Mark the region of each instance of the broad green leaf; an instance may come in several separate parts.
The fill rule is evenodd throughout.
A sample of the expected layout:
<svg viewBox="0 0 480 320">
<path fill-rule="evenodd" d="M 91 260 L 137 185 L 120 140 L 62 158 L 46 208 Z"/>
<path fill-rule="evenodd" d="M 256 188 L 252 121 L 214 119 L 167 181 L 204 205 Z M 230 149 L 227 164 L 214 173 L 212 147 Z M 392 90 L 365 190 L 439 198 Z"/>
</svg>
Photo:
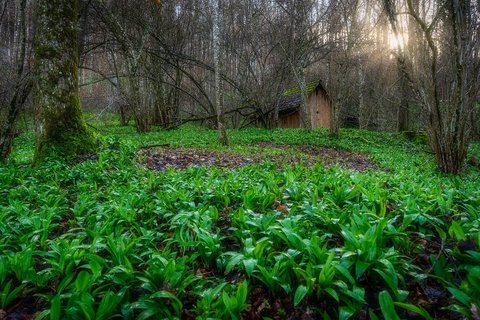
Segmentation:
<svg viewBox="0 0 480 320">
<path fill-rule="evenodd" d="M 83 292 L 87 290 L 87 289 L 90 285 L 91 276 L 89 272 L 85 271 L 81 271 L 78 275 L 75 281 L 75 286 L 77 291 L 79 292 Z"/>
<path fill-rule="evenodd" d="M 356 278 L 359 279 L 365 272 L 368 269 L 371 264 L 367 262 L 359 261 L 357 261 L 355 267 L 356 265 Z"/>
<path fill-rule="evenodd" d="M 121 297 L 110 291 L 109 291 L 104 294 L 104 295 L 97 310 L 96 315 L 96 319 L 99 320 L 107 318 L 114 313 L 117 306 L 121 299 Z"/>
<path fill-rule="evenodd" d="M 297 306 L 304 298 L 308 292 L 308 290 L 305 286 L 301 285 L 299 286 L 298 286 L 295 292 L 294 299 L 294 306 Z"/>
<path fill-rule="evenodd" d="M 225 306 L 227 310 L 227 311 L 232 312 L 234 307 L 234 305 L 231 299 L 228 295 L 227 292 L 223 291 L 222 295 L 222 299 L 223 303 Z"/>
<path fill-rule="evenodd" d="M 250 277 L 255 269 L 255 268 L 257 264 L 257 260 L 255 259 L 245 259 L 247 260 L 243 260 L 243 265 L 244 263 L 245 270 L 248 276 Z"/>
<path fill-rule="evenodd" d="M 416 313 L 421 316 L 425 319 L 429 320 L 433 319 L 431 317 L 426 310 L 421 307 L 418 307 L 414 305 L 405 303 L 395 302 L 394 305 L 410 311 Z"/>
<path fill-rule="evenodd" d="M 387 291 L 382 291 L 379 295 L 379 301 L 381 310 L 383 315 L 385 319 L 394 320 L 400 320 L 400 319 L 397 313 L 396 313 L 393 301 L 390 295 Z"/>
<path fill-rule="evenodd" d="M 355 313 L 355 311 L 350 307 L 341 307 L 339 311 L 339 320 L 346 320 L 351 318 Z"/>
<path fill-rule="evenodd" d="M 352 276 L 348 270 L 348 269 L 343 266 L 339 264 L 336 264 L 335 267 L 338 272 L 345 277 L 346 280 L 352 285 L 353 285 L 356 283 L 354 278 Z"/>
<path fill-rule="evenodd" d="M 465 240 L 466 238 L 465 234 L 462 228 L 458 222 L 454 221 L 452 221 L 451 225 L 448 232 L 451 237 L 461 241 L 461 240 Z"/>
<path fill-rule="evenodd" d="M 93 302 L 94 304 L 93 298 L 90 294 L 86 293 L 82 293 L 81 296 L 80 300 L 77 300 L 76 303 L 80 306 L 84 316 L 84 319 L 93 320 L 95 317 L 95 312 L 93 306 Z"/>
<path fill-rule="evenodd" d="M 51 304 L 50 309 L 50 320 L 59 320 L 61 315 L 61 302 L 60 297 L 59 295 L 55 295 L 57 296 L 53 297 L 50 303 Z"/>
<path fill-rule="evenodd" d="M 471 305 L 470 304 L 470 300 L 469 296 L 462 291 L 458 289 L 451 287 L 449 287 L 447 288 L 454 297 L 463 304 L 467 306 Z"/>
<path fill-rule="evenodd" d="M 334 289 L 330 288 L 326 288 L 325 291 L 326 292 L 332 297 L 334 298 L 337 303 L 339 303 L 340 300 L 338 294 Z"/>
<path fill-rule="evenodd" d="M 247 298 L 248 292 L 248 283 L 245 281 L 240 284 L 239 285 L 237 289 L 236 300 L 237 298 L 237 304 L 241 305 L 245 304 Z"/>
<path fill-rule="evenodd" d="M 234 268 L 244 259 L 244 255 L 242 254 L 232 254 L 232 257 L 226 267 L 226 268 L 225 272 L 228 273 Z"/>
</svg>

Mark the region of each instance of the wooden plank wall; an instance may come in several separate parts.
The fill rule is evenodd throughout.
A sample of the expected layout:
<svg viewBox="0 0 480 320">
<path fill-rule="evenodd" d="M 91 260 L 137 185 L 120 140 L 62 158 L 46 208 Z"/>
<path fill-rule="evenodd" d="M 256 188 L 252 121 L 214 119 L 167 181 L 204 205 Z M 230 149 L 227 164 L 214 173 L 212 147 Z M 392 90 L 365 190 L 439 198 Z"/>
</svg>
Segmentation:
<svg viewBox="0 0 480 320">
<path fill-rule="evenodd" d="M 297 111 L 288 115 L 283 116 L 279 116 L 279 126 L 282 128 L 299 128 L 300 126 L 300 118 L 299 111 Z"/>
<path fill-rule="evenodd" d="M 317 91 L 309 97 L 309 104 L 310 112 L 312 120 L 312 126 L 315 128 L 321 127 L 325 128 L 329 128 L 331 119 L 331 110 L 330 103 L 324 95 L 319 91 Z"/>
</svg>

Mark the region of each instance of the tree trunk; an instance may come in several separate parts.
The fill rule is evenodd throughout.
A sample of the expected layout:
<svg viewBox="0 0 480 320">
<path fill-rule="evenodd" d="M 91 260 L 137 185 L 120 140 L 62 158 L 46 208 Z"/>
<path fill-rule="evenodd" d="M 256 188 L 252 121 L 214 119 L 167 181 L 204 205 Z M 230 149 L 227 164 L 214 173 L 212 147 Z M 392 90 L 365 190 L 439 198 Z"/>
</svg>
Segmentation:
<svg viewBox="0 0 480 320">
<path fill-rule="evenodd" d="M 365 102 L 364 92 L 365 90 L 365 76 L 361 61 L 359 61 L 358 72 L 358 81 L 359 85 L 358 94 L 358 120 L 360 129 L 365 129 L 370 127 L 371 110 L 367 110 L 367 106 Z"/>
<path fill-rule="evenodd" d="M 36 147 L 34 159 L 34 164 L 39 164 L 54 150 L 64 156 L 73 156 L 94 151 L 95 143 L 93 136 L 87 128 L 81 109 L 78 88 L 77 13 L 77 0 L 38 0 L 35 19 L 36 27 L 36 37 L 34 45 L 35 62 L 34 67 L 34 103 L 36 110 Z"/>
<path fill-rule="evenodd" d="M 400 132 L 408 131 L 409 115 L 409 95 L 410 89 L 409 91 L 408 81 L 406 73 L 407 71 L 401 68 L 405 68 L 405 64 L 404 57 L 399 57 L 398 60 L 399 79 L 400 85 L 400 93 L 401 97 L 397 115 L 397 131 Z M 403 54 L 403 52 L 399 54 Z"/>
<path fill-rule="evenodd" d="M 220 144 L 224 145 L 228 145 L 228 139 L 226 131 L 225 122 L 223 103 L 223 95 L 221 83 L 221 67 L 220 26 L 220 0 L 212 0 L 213 14 L 213 51 L 214 57 L 215 79 L 215 99 L 216 103 L 217 123 L 218 137 Z"/>
<path fill-rule="evenodd" d="M 439 170 L 445 173 L 457 174 L 461 172 L 468 147 L 470 136 L 469 120 L 474 109 L 474 103 L 479 86 L 478 71 L 480 66 L 478 60 L 478 43 L 470 41 L 475 33 L 477 20 L 472 20 L 478 18 L 470 12 L 469 1 L 450 0 L 445 2 L 445 6 L 437 7 L 432 10 L 434 19 L 441 18 L 445 21 L 428 27 L 426 19 L 420 15 L 418 8 L 412 0 L 406 0 L 408 13 L 413 17 L 422 37 L 416 37 L 417 43 L 426 54 L 425 67 L 419 72 L 408 71 L 405 58 L 409 58 L 412 64 L 412 52 L 407 56 L 399 49 L 399 65 L 403 75 L 413 89 L 417 99 L 424 108 L 428 117 L 428 129 L 431 145 L 434 152 Z M 393 31 L 398 37 L 395 3 L 389 0 L 383 0 L 389 16 Z M 446 38 L 451 40 L 452 46 L 442 47 L 442 43 L 436 41 L 434 36 L 439 31 L 432 27 L 440 28 Z M 441 52 L 445 50 L 448 54 L 448 60 L 442 61 Z M 441 71 L 446 68 L 450 68 L 450 72 L 446 73 L 447 77 Z M 417 68 L 422 69 L 422 64 L 416 63 Z M 410 50 L 415 47 L 411 45 Z"/>
<path fill-rule="evenodd" d="M 308 103 L 308 94 L 305 76 L 304 67 L 300 66 L 297 71 L 300 90 L 301 90 L 302 100 L 302 102 L 300 108 L 300 120 L 302 128 L 306 129 L 307 130 L 312 130 L 312 125 L 311 116 Z"/>
<path fill-rule="evenodd" d="M 19 44 L 18 57 L 16 63 L 16 82 L 15 91 L 10 101 L 8 108 L 8 112 L 6 122 L 3 126 L 0 126 L 0 162 L 5 162 L 10 153 L 12 148 L 15 131 L 15 124 L 21 107 L 25 102 L 31 90 L 31 83 L 30 79 L 22 80 L 24 74 L 27 42 L 26 17 L 27 0 L 21 0 L 19 8 L 19 17 L 18 46 Z"/>
<path fill-rule="evenodd" d="M 330 120 L 330 122 L 329 135 L 333 137 L 338 137 L 339 135 L 339 105 L 337 101 L 332 101 L 332 114 Z"/>
</svg>

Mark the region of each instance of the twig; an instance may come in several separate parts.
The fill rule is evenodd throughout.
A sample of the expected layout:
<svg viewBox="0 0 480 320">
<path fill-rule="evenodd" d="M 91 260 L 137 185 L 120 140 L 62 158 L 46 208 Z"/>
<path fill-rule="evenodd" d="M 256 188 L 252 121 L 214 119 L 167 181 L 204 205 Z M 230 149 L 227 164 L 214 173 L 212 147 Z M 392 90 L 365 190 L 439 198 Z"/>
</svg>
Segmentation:
<svg viewBox="0 0 480 320">
<path fill-rule="evenodd" d="M 101 130 L 87 122 L 86 125 L 87 123 L 87 127 L 88 126 L 99 132 L 101 132 Z"/>
<path fill-rule="evenodd" d="M 438 261 L 439 260 L 441 255 L 444 251 L 444 240 L 442 237 L 441 242 L 441 246 L 440 250 L 439 250 L 434 262 L 433 262 L 431 266 L 427 272 L 427 274 L 430 274 Z"/>
<path fill-rule="evenodd" d="M 149 149 L 159 147 L 169 147 L 172 145 L 168 144 L 152 144 L 154 145 L 149 145 L 141 146 L 137 149 L 142 150 Z"/>
</svg>

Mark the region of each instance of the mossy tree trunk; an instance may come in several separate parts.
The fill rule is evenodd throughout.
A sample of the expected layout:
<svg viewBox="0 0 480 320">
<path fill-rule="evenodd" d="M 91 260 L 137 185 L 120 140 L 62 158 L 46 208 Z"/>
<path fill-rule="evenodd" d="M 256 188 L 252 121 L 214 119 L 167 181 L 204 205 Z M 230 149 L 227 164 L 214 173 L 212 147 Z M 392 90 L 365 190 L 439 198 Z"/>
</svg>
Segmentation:
<svg viewBox="0 0 480 320">
<path fill-rule="evenodd" d="M 78 75 L 77 0 L 38 0 L 35 19 L 36 35 L 34 46 L 35 61 L 34 66 L 34 90 L 33 94 L 36 111 L 36 149 L 33 163 L 37 164 L 42 161 L 55 149 L 59 154 L 67 157 L 94 151 L 94 137 L 87 128 L 81 109 L 78 88 Z"/>
</svg>

